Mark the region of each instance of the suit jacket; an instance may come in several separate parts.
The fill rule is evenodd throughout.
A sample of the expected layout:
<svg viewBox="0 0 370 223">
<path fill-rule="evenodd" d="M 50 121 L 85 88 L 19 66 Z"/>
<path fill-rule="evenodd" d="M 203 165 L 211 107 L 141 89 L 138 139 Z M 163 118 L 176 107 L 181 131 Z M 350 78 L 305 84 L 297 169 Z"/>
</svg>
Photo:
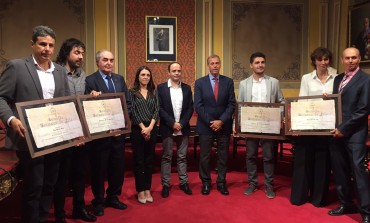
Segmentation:
<svg viewBox="0 0 370 223">
<path fill-rule="evenodd" d="M 41 85 L 32 56 L 25 58 L 12 60 L 8 62 L 5 69 L 0 76 L 0 117 L 7 128 L 6 143 L 6 148 L 17 150 L 28 150 L 28 148 L 25 140 L 13 131 L 13 129 L 7 125 L 8 119 L 12 116 L 18 117 L 15 105 L 15 103 L 28 101 L 39 100 L 43 99 L 43 94 Z M 58 97 L 67 96 L 69 95 L 69 89 L 67 79 L 64 70 L 64 68 L 59 65 L 54 63 L 55 68 L 53 72 L 55 85 L 54 98 Z"/>
<path fill-rule="evenodd" d="M 159 85 L 157 89 L 160 109 L 159 108 L 160 122 L 160 133 L 162 137 L 170 137 L 173 133 L 173 125 L 175 122 L 174 112 L 171 100 L 170 89 L 168 86 L 168 81 Z M 190 135 L 190 128 L 189 121 L 192 116 L 193 112 L 193 105 L 192 92 L 190 86 L 184 83 L 181 83 L 181 87 L 183 95 L 183 100 L 181 113 L 179 123 L 183 126 L 181 131 L 183 135 Z"/>
<path fill-rule="evenodd" d="M 361 70 L 359 70 L 352 78 L 349 82 L 343 89 L 341 93 L 342 109 L 342 123 L 338 127 L 339 130 L 345 137 L 350 142 L 361 143 L 361 144 L 365 143 L 367 137 L 368 131 L 368 116 L 370 112 L 370 75 L 366 73 Z M 340 83 L 343 77 L 346 74 L 342 73 L 335 78 L 333 88 L 333 94 L 337 94 Z"/>
<path fill-rule="evenodd" d="M 108 93 L 108 88 L 105 83 L 99 71 L 96 72 L 86 77 L 86 80 L 85 93 L 89 95 L 92 90 L 98 91 L 100 91 L 103 93 Z M 128 90 L 127 86 L 123 77 L 123 76 L 113 73 L 111 75 L 112 79 L 115 89 L 116 93 L 121 92 L 125 93 L 125 95 L 128 111 L 130 114 L 131 110 L 131 99 Z"/>
<path fill-rule="evenodd" d="M 232 79 L 223 75 L 219 75 L 218 101 L 215 100 L 213 91 L 212 86 L 210 82 L 209 75 L 207 75 L 196 80 L 195 84 L 194 101 L 194 108 L 198 115 L 197 123 L 197 127 L 196 127 L 198 134 L 205 135 L 212 135 L 217 134 L 210 127 L 211 123 L 210 122 L 214 120 L 222 120 L 223 123 L 222 130 L 218 133 L 227 135 L 231 134 L 232 130 L 232 117 L 235 110 L 235 101 L 234 84 Z"/>
<path fill-rule="evenodd" d="M 279 81 L 275 78 L 265 75 L 265 80 L 266 84 L 267 96 L 266 94 L 267 99 L 267 103 L 280 103 L 284 101 L 284 98 L 282 94 L 281 90 L 279 86 Z M 251 74 L 251 76 L 241 81 L 239 85 L 238 101 L 241 102 L 252 102 L 252 91 L 253 77 Z"/>
</svg>

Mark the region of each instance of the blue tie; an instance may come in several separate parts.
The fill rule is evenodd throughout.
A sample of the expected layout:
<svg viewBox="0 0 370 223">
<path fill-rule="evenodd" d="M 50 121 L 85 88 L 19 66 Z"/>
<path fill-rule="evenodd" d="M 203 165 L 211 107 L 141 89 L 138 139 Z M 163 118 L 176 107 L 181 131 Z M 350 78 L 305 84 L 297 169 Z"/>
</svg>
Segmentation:
<svg viewBox="0 0 370 223">
<path fill-rule="evenodd" d="M 115 93 L 115 90 L 113 85 L 112 78 L 110 75 L 107 75 L 106 78 L 108 82 L 108 93 Z"/>
</svg>

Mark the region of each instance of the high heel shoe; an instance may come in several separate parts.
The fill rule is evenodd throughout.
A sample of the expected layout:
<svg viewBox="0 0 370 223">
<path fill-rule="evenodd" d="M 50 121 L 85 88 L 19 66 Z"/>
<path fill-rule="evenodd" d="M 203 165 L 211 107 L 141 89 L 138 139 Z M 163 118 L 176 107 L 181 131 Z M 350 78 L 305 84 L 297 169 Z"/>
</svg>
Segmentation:
<svg viewBox="0 0 370 223">
<path fill-rule="evenodd" d="M 145 191 L 145 198 L 147 202 L 152 203 L 153 202 L 153 198 L 152 195 L 151 195 L 149 190 Z"/>
<path fill-rule="evenodd" d="M 144 192 L 139 192 L 139 194 L 137 196 L 138 202 L 144 204 L 145 204 L 147 200 L 146 199 Z"/>
</svg>

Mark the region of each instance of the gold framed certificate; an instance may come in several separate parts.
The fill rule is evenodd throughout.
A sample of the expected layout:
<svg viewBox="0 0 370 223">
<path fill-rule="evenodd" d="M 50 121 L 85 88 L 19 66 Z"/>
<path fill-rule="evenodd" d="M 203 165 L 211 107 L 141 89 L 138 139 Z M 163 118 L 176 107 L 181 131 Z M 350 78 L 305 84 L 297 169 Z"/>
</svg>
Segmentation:
<svg viewBox="0 0 370 223">
<path fill-rule="evenodd" d="M 81 112 L 78 108 L 77 100 L 75 96 L 69 96 L 65 97 L 62 97 L 50 99 L 30 101 L 26 102 L 16 103 L 16 107 L 21 121 L 25 128 L 26 128 L 25 137 L 30 153 L 31 157 L 36 157 L 78 145 L 78 144 L 90 141 L 86 127 L 80 121 L 82 116 Z"/>
<path fill-rule="evenodd" d="M 286 103 L 285 116 L 285 121 L 286 125 L 285 132 L 286 135 L 333 135 L 329 132 L 337 127 L 342 121 L 341 98 L 340 94 L 333 94 L 325 96 L 320 95 L 318 96 L 311 96 L 297 97 L 285 98 Z"/>
<path fill-rule="evenodd" d="M 282 119 L 284 112 L 284 104 L 276 103 L 267 103 L 245 102 L 237 102 L 237 107 L 235 117 L 235 129 L 238 136 L 250 138 L 280 139 L 281 140 L 285 139 L 284 132 L 284 127 L 282 124 Z"/>
<path fill-rule="evenodd" d="M 82 113 L 82 121 L 86 127 L 90 138 L 95 139 L 118 135 L 119 134 L 126 134 L 131 132 L 131 123 L 128 112 L 128 109 L 124 93 L 107 93 L 97 96 L 99 97 L 94 97 L 90 95 L 81 95 L 77 96 L 78 105 Z"/>
</svg>

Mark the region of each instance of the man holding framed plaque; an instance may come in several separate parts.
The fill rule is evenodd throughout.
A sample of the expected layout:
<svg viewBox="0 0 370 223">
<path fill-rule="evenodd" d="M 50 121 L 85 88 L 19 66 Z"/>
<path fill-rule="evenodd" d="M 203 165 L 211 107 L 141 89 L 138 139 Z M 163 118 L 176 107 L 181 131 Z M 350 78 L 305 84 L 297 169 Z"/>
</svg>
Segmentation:
<svg viewBox="0 0 370 223">
<path fill-rule="evenodd" d="M 340 206 L 329 211 L 328 214 L 334 216 L 338 216 L 357 212 L 357 208 L 353 202 L 351 194 L 351 179 L 353 175 L 358 199 L 358 209 L 362 217 L 362 223 L 370 223 L 370 182 L 369 175 L 365 168 L 364 161 L 367 154 L 366 142 L 368 133 L 368 118 L 370 111 L 370 75 L 362 71 L 359 67 L 361 57 L 358 49 L 354 48 L 348 48 L 343 51 L 341 59 L 344 66 L 344 72 L 334 79 L 333 94 L 341 93 L 342 107 L 342 122 L 332 131 L 333 137 L 330 147 L 332 166 L 336 188 L 340 203 Z"/>
<path fill-rule="evenodd" d="M 94 214 L 97 216 L 104 216 L 104 207 L 111 207 L 117 209 L 123 210 L 127 208 L 127 205 L 120 201 L 117 197 L 121 194 L 124 178 L 124 135 L 111 136 L 111 137 L 96 139 L 90 143 L 91 148 L 91 178 L 92 190 L 94 197 L 92 204 L 94 208 Z M 125 82 L 123 76 L 113 73 L 114 63 L 114 55 L 109 50 L 101 50 L 96 53 L 96 63 L 98 67 L 98 71 L 90 75 L 86 79 L 86 93 L 90 93 L 94 90 L 103 94 L 106 93 L 116 93 L 121 92 L 125 93 L 125 97 L 129 112 L 131 108 L 131 102 L 126 83 Z M 108 183 L 108 187 L 106 191 L 104 187 L 105 173 L 107 173 Z M 105 191 L 106 193 L 106 198 L 104 199 Z"/>
<path fill-rule="evenodd" d="M 52 203 L 54 186 L 58 175 L 60 156 L 59 152 L 56 152 L 33 158 L 32 159 L 25 138 L 26 128 L 19 119 L 16 109 L 15 103 L 69 96 L 69 90 L 67 80 L 64 74 L 64 68 L 57 64 L 54 64 L 51 60 L 54 51 L 56 35 L 52 29 L 46 26 L 38 26 L 33 29 L 31 43 L 32 55 L 28 57 L 9 61 L 0 77 L 0 118 L 7 127 L 6 146 L 7 148 L 16 150 L 23 176 L 22 208 L 21 217 L 21 221 L 35 223 L 47 221 L 51 204 Z"/>
<path fill-rule="evenodd" d="M 79 148 L 74 147 L 61 151 L 61 160 L 57 183 L 55 184 L 54 199 L 54 214 L 56 219 L 55 223 L 65 223 L 66 214 L 64 209 L 65 203 L 66 187 L 68 179 L 71 179 L 70 184 L 73 191 L 73 205 L 72 218 L 94 223 L 98 219 L 88 212 L 85 206 L 84 194 L 85 192 L 86 165 L 88 156 L 88 148 L 83 145 L 78 147 Z M 56 63 L 57 63 L 65 68 L 65 74 L 67 77 L 70 91 L 70 95 L 81 95 L 85 94 L 85 73 L 82 68 L 83 64 L 83 59 L 86 48 L 84 43 L 77 39 L 73 38 L 66 39 L 62 45 L 57 56 Z M 91 92 L 96 96 L 99 94 L 96 92 Z"/>
<path fill-rule="evenodd" d="M 271 103 L 280 103 L 284 102 L 284 98 L 280 89 L 278 80 L 264 74 L 266 58 L 264 54 L 260 52 L 255 52 L 250 57 L 250 67 L 254 73 L 250 77 L 240 82 L 238 98 L 238 102 L 248 102 Z M 251 138 L 246 138 L 247 150 L 247 155 L 246 160 L 248 176 L 248 181 L 249 185 L 243 194 L 249 195 L 253 194 L 258 188 L 258 179 L 256 162 L 259 144 L 261 144 L 264 167 L 264 180 L 266 196 L 271 199 L 275 197 L 275 194 L 273 190 L 273 181 L 274 165 L 273 152 L 274 140 L 269 139 Z"/>
</svg>

